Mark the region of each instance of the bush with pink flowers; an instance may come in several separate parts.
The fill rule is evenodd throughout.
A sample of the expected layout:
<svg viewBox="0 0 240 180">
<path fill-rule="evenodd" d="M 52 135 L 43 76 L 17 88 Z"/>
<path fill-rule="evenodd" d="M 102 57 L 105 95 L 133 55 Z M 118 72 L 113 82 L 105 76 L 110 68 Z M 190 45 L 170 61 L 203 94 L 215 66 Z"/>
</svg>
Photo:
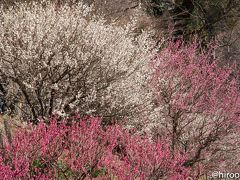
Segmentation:
<svg viewBox="0 0 240 180">
<path fill-rule="evenodd" d="M 184 178 L 188 173 L 188 169 L 182 166 L 185 156 L 177 153 L 173 157 L 169 151 L 168 145 L 159 140 L 153 141 L 145 136 L 141 136 L 117 125 L 114 125 L 102 128 L 100 119 L 91 117 L 85 118 L 73 117 L 64 119 L 59 122 L 59 117 L 55 116 L 54 118 L 50 119 L 50 123 L 45 123 L 41 122 L 36 126 L 32 126 L 27 129 L 18 131 L 10 143 L 5 139 L 4 147 L 0 150 L 0 179 L 89 179 L 94 178 L 101 179 L 105 178 L 132 179 L 157 179 L 165 177 L 175 179 Z"/>
</svg>

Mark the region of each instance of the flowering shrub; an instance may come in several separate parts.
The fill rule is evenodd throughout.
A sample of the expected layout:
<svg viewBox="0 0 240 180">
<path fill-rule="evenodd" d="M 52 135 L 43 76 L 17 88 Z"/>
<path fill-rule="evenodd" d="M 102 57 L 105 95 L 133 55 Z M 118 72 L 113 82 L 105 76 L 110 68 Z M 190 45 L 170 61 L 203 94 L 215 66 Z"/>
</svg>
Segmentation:
<svg viewBox="0 0 240 180">
<path fill-rule="evenodd" d="M 93 14 L 92 7 L 85 5 L 82 1 L 72 7 L 68 5 L 61 5 L 56 10 L 56 4 L 49 2 L 42 2 L 41 0 L 39 4 L 34 2 L 30 5 L 23 2 L 14 8 L 1 9 L 0 24 L 0 83 L 5 82 L 4 87 L 6 91 L 5 96 L 8 102 L 12 102 L 18 111 L 20 117 L 30 118 L 36 123 L 39 116 L 46 116 L 50 115 L 55 111 L 69 113 L 77 111 L 83 115 L 89 114 L 98 115 L 106 119 L 120 119 L 124 117 L 134 117 L 139 111 L 141 105 L 147 106 L 148 98 L 144 93 L 138 93 L 146 91 L 142 88 L 145 83 L 143 80 L 147 71 L 145 68 L 150 57 L 149 47 L 151 46 L 151 32 L 143 32 L 138 35 L 133 34 L 134 22 L 123 27 L 118 26 L 113 23 L 108 24 L 105 19 Z"/>
<path fill-rule="evenodd" d="M 186 44 L 180 41 L 176 43 L 171 42 L 165 47 L 164 47 L 156 57 L 152 59 L 151 66 L 154 72 L 151 77 L 150 82 L 153 88 L 156 108 L 159 113 L 160 119 L 160 126 L 162 135 L 171 137 L 171 148 L 180 150 L 190 155 L 189 159 L 183 164 L 188 167 L 196 167 L 204 164 L 204 170 L 209 170 L 215 167 L 228 169 L 230 167 L 222 157 L 232 153 L 239 157 L 239 152 L 233 150 L 239 145 L 238 138 L 228 138 L 231 137 L 238 137 L 239 132 L 240 112 L 240 99 L 238 85 L 239 72 L 234 66 L 228 67 L 218 67 L 212 53 L 214 49 L 199 51 L 199 47 L 198 43 Z M 231 169 L 234 166 L 239 168 L 238 162 L 231 163 Z"/>
<path fill-rule="evenodd" d="M 169 153 L 168 145 L 159 141 L 152 141 L 146 137 L 141 137 L 137 134 L 130 133 L 119 126 L 110 126 L 102 130 L 100 119 L 91 117 L 80 119 L 76 116 L 59 121 L 59 117 L 55 116 L 48 124 L 41 122 L 36 126 L 32 126 L 26 130 L 22 129 L 14 135 L 11 143 L 6 140 L 4 146 L 0 151 L 0 179 L 31 179 L 35 178 L 40 179 L 56 179 L 61 178 L 66 179 L 70 178 L 77 179 L 85 179 L 96 178 L 101 179 L 109 177 L 115 177 L 121 179 L 157 179 L 167 177 L 171 179 L 179 179 L 188 176 L 188 169 L 181 166 L 185 158 L 184 156 L 176 153 L 174 157 Z"/>
</svg>

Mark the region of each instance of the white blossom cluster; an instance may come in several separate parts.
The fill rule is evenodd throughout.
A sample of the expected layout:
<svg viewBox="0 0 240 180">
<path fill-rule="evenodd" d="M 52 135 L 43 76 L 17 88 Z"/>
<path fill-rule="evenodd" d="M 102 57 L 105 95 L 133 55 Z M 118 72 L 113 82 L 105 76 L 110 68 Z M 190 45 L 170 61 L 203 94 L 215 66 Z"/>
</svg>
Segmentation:
<svg viewBox="0 0 240 180">
<path fill-rule="evenodd" d="M 146 78 L 150 72 L 148 69 L 148 62 L 151 57 L 152 40 L 150 31 L 141 33 L 136 36 L 133 32 L 135 24 L 134 21 L 126 26 L 118 26 L 113 23 L 109 24 L 102 18 L 92 13 L 92 8 L 80 2 L 73 7 L 66 5 L 58 7 L 52 3 L 34 3 L 30 6 L 23 3 L 18 5 L 17 8 L 2 9 L 0 15 L 0 81 L 7 81 L 7 86 L 8 92 L 7 96 L 9 102 L 18 99 L 14 105 L 21 107 L 21 111 L 34 119 L 40 116 L 46 116 L 54 112 L 60 112 L 69 113 L 78 111 L 82 114 L 90 114 L 97 115 L 116 120 L 120 118 L 141 116 L 150 106 L 151 95 L 148 90 Z"/>
</svg>

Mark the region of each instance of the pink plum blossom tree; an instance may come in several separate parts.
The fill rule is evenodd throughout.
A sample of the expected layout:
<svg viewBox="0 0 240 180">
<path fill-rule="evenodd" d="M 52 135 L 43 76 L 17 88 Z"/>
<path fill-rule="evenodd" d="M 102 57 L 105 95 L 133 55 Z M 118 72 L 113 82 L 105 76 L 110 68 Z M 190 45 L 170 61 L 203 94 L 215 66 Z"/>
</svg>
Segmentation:
<svg viewBox="0 0 240 180">
<path fill-rule="evenodd" d="M 191 44 L 186 44 L 181 41 L 175 42 L 170 42 L 164 47 L 160 51 L 151 61 L 151 65 L 153 73 L 150 79 L 150 83 L 153 89 L 155 106 L 159 114 L 159 118 L 160 126 L 159 135 L 164 137 L 168 135 L 171 146 L 173 152 L 177 149 L 189 155 L 188 159 L 185 161 L 184 166 L 189 167 L 194 167 L 198 173 L 218 167 L 226 169 L 230 167 L 223 158 L 223 154 L 231 155 L 238 152 L 233 150 L 238 148 L 238 138 L 240 118 L 240 102 L 238 78 L 239 78 L 239 72 L 234 65 L 230 67 L 219 67 L 213 55 L 214 47 L 211 47 L 207 50 L 200 50 L 199 45 L 196 41 Z M 231 165 L 239 169 L 239 163 L 237 159 Z M 197 170 L 199 166 L 204 167 L 203 170 Z M 236 137 L 232 139 L 229 141 L 229 137 Z"/>
<path fill-rule="evenodd" d="M 178 153 L 173 157 L 170 152 L 167 144 L 160 140 L 154 141 L 150 140 L 147 136 L 141 136 L 136 133 L 129 133 L 129 131 L 117 125 L 109 126 L 104 129 L 101 126 L 101 120 L 98 118 L 88 117 L 81 119 L 77 115 L 73 117 L 62 119 L 56 116 L 48 124 L 41 122 L 36 126 L 32 126 L 26 129 L 20 129 L 13 138 L 11 143 L 5 139 L 4 147 L 0 151 L 0 178 L 3 179 L 56 179 L 60 178 L 65 179 L 90 179 L 94 178 L 101 179 L 108 178 L 131 179 L 156 179 L 163 178 L 178 179 L 186 177 L 190 170 L 182 165 L 186 157 Z"/>
</svg>

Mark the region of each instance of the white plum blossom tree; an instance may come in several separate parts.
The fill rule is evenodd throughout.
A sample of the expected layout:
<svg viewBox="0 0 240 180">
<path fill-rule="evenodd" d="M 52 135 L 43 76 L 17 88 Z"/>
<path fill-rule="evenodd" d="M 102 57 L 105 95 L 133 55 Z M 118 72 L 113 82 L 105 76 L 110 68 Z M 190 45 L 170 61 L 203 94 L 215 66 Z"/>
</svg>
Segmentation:
<svg viewBox="0 0 240 180">
<path fill-rule="evenodd" d="M 150 52 L 152 47 L 151 32 L 143 32 L 137 35 L 133 33 L 135 24 L 134 18 L 130 24 L 123 27 L 118 26 L 113 23 L 109 24 L 102 18 L 93 14 L 92 8 L 80 2 L 72 8 L 71 6 L 63 5 L 56 8 L 56 3 L 43 3 L 45 4 L 37 3 L 28 4 L 20 3 L 17 7 L 5 9 L 2 6 L 0 17 L 0 79 L 6 82 L 5 87 L 7 90 L 5 97 L 8 102 L 16 101 L 14 104 L 21 114 L 32 119 L 37 122 L 38 117 L 45 117 L 55 112 L 59 112 L 70 113 L 77 110 L 83 115 L 87 114 L 100 115 L 107 119 L 113 119 L 117 120 L 126 117 L 133 117 L 145 107 L 149 105 L 149 96 L 146 88 L 143 88 L 146 81 L 144 81 L 148 73 L 147 64 L 151 56 Z"/>
</svg>

